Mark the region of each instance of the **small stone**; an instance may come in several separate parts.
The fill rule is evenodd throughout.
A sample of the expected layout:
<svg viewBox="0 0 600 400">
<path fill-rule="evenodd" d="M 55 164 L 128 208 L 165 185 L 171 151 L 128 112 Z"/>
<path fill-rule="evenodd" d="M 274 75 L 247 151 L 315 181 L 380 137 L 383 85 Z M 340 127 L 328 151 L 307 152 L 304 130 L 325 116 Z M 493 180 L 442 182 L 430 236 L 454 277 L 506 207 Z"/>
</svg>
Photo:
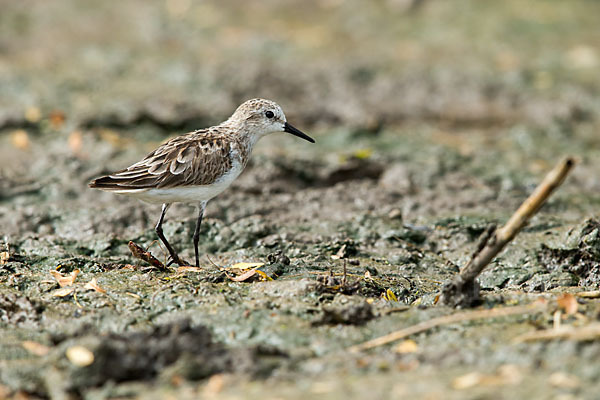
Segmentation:
<svg viewBox="0 0 600 400">
<path fill-rule="evenodd" d="M 336 299 L 338 303 L 323 307 L 323 314 L 321 318 L 313 323 L 315 325 L 334 324 L 357 325 L 362 325 L 375 317 L 371 304 L 363 300 L 340 296 Z"/>
<path fill-rule="evenodd" d="M 393 193 L 410 193 L 413 188 L 412 176 L 410 171 L 404 163 L 395 163 L 384 171 L 379 180 L 379 185 L 385 189 Z"/>
<path fill-rule="evenodd" d="M 75 345 L 67 349 L 65 354 L 67 358 L 70 362 L 76 366 L 81 367 L 85 367 L 91 365 L 94 361 L 94 354 L 88 349 L 82 346 Z"/>
<path fill-rule="evenodd" d="M 391 220 L 397 219 L 401 220 L 402 218 L 402 212 L 400 209 L 394 208 L 396 209 L 392 209 L 388 214 L 388 218 L 393 219 Z"/>
</svg>

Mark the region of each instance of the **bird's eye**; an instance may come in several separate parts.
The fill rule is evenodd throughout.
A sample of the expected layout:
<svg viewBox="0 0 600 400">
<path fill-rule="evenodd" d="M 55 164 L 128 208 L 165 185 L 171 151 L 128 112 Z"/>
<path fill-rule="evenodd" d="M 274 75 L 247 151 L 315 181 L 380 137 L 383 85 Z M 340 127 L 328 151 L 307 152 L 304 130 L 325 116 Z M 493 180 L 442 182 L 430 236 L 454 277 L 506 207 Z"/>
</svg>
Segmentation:
<svg viewBox="0 0 600 400">
<path fill-rule="evenodd" d="M 274 113 L 271 111 L 266 111 L 265 114 L 266 117 L 270 119 L 274 117 Z"/>
</svg>

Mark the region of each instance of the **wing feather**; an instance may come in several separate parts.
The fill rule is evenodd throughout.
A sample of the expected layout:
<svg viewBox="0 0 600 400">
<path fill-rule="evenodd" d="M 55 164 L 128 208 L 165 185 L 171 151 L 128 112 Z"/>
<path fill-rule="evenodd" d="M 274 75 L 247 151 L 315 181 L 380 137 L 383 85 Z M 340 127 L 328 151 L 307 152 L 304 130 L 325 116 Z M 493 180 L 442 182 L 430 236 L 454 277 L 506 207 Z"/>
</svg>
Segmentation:
<svg viewBox="0 0 600 400">
<path fill-rule="evenodd" d="M 149 154 L 142 160 L 121 171 L 97 179 L 91 182 L 89 186 L 107 190 L 166 188 L 178 186 L 207 185 L 212 183 L 229 171 L 233 164 L 231 148 L 233 142 L 221 134 L 217 134 L 212 130 L 195 132 L 172 139 L 165 143 Z"/>
</svg>

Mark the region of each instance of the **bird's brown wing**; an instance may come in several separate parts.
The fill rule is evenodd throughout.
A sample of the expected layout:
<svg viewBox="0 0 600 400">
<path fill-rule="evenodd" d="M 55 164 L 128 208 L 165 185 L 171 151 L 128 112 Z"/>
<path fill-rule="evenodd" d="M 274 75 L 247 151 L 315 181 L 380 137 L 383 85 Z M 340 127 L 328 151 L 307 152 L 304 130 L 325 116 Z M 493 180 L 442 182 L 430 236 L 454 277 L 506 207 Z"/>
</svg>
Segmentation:
<svg viewBox="0 0 600 400">
<path fill-rule="evenodd" d="M 232 168 L 231 149 L 231 143 L 223 138 L 206 132 L 195 132 L 190 134 L 174 138 L 160 146 L 142 160 L 125 169 L 104 177 L 98 178 L 90 183 L 90 187 L 108 190 L 129 190 L 155 188 L 168 188 L 181 186 L 202 185 L 210 185 Z"/>
</svg>

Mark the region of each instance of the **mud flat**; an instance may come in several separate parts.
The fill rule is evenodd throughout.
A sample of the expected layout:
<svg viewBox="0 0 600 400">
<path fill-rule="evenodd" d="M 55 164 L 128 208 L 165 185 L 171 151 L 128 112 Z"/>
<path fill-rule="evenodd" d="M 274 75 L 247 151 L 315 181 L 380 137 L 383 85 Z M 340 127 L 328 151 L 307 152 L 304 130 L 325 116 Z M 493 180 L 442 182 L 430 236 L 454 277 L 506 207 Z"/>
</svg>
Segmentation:
<svg viewBox="0 0 600 400">
<path fill-rule="evenodd" d="M 600 161 L 597 6 L 592 2 L 539 3 L 527 14 L 518 0 L 486 5 L 476 1 L 458 1 L 455 7 L 433 0 L 413 8 L 391 1 L 381 5 L 354 4 L 361 12 L 336 2 L 313 2 L 301 14 L 292 5 L 251 5 L 247 12 L 276 16 L 260 27 L 235 7 L 172 1 L 163 3 L 131 2 L 116 11 L 99 3 L 85 9 L 66 0 L 27 8 L 18 2 L 3 6 L 1 27 L 0 173 L 0 398 L 195 398 L 199 396 L 231 398 L 389 398 L 594 398 L 598 391 L 600 346 L 598 341 L 600 234 L 598 165 Z M 273 98 L 286 108 L 289 120 L 318 140 L 313 147 L 283 136 L 262 140 L 248 168 L 232 188 L 209 204 L 201 232 L 201 267 L 155 271 L 129 253 L 129 240 L 148 248 L 160 261 L 166 258 L 152 230 L 159 208 L 86 188 L 92 177 L 131 164 L 169 136 L 221 121 L 240 100 L 259 96 Z M 572 176 L 480 277 L 483 299 L 477 310 L 457 310 L 435 304 L 441 285 L 465 265 L 489 223 L 504 223 L 550 168 L 567 153 L 578 159 Z M 459 313 L 524 306 L 545 300 L 543 310 L 442 324 L 385 346 L 352 353 L 350 347 L 419 323 Z M 193 259 L 194 208 L 176 204 L 163 225 L 165 235 L 186 259 Z M 260 271 L 241 278 L 237 263 L 263 263 Z"/>
</svg>

